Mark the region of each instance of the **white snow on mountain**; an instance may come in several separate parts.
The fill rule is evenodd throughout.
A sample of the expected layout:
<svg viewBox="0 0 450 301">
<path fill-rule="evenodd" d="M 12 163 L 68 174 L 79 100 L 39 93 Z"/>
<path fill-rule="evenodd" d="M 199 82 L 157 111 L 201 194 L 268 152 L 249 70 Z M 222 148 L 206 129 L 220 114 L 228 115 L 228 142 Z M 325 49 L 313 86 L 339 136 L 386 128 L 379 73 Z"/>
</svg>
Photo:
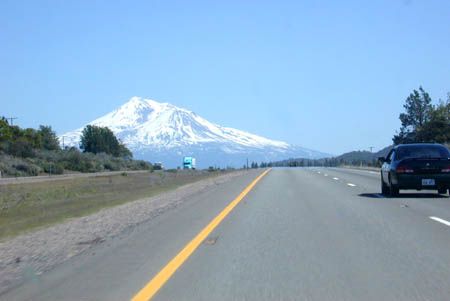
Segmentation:
<svg viewBox="0 0 450 301">
<path fill-rule="evenodd" d="M 127 145 L 137 158 L 141 158 L 153 161 L 174 161 L 175 165 L 181 155 L 201 155 L 208 158 L 204 163 L 218 165 L 224 162 L 228 164 L 241 164 L 243 156 L 253 158 L 259 161 L 264 160 L 285 159 L 289 156 L 296 156 L 308 158 L 315 158 L 327 156 L 322 153 L 290 145 L 285 142 L 272 140 L 240 130 L 222 126 L 212 123 L 193 112 L 186 109 L 180 108 L 168 103 L 162 103 L 149 99 L 134 97 L 119 108 L 89 123 L 91 125 L 106 127 L 110 128 L 121 141 Z M 67 146 L 78 146 L 83 127 L 62 135 Z M 233 156 L 227 159 L 221 158 L 224 153 Z M 198 162 L 202 162 L 202 158 L 198 158 Z"/>
</svg>

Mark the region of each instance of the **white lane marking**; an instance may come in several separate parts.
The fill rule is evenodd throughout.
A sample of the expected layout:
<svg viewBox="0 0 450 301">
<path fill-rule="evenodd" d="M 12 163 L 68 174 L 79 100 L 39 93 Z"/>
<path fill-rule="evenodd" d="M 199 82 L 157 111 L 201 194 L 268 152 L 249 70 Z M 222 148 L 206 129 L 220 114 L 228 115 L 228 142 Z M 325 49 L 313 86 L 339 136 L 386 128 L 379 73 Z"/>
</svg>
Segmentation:
<svg viewBox="0 0 450 301">
<path fill-rule="evenodd" d="M 319 171 L 316 173 L 321 174 L 321 172 Z"/>
<path fill-rule="evenodd" d="M 378 174 L 378 172 L 370 171 L 369 172 L 369 173 L 376 174 Z"/>
<path fill-rule="evenodd" d="M 324 174 L 324 176 L 328 176 L 328 174 Z"/>
<path fill-rule="evenodd" d="M 339 180 L 339 178 L 335 177 L 334 176 L 333 180 Z"/>
<path fill-rule="evenodd" d="M 432 216 L 429 217 L 429 218 L 436 221 L 446 225 L 449 226 L 450 226 L 450 222 L 440 218 Z"/>
<path fill-rule="evenodd" d="M 355 187 L 356 185 L 351 183 L 347 183 L 348 186 Z"/>
</svg>

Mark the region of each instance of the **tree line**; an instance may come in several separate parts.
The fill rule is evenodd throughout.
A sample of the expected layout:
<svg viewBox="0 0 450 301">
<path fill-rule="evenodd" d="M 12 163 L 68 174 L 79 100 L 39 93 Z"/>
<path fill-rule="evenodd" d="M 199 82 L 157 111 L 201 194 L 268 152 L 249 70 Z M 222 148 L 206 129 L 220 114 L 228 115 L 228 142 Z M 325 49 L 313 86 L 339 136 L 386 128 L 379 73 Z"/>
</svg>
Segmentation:
<svg viewBox="0 0 450 301">
<path fill-rule="evenodd" d="M 4 153 L 19 157 L 32 157 L 35 149 L 54 150 L 59 150 L 59 142 L 55 133 L 50 126 L 45 126 L 41 125 L 38 130 L 30 128 L 23 129 L 18 126 L 13 126 L 9 124 L 6 118 L 2 117 L 0 120 L 0 151 L 4 152 Z"/>
<path fill-rule="evenodd" d="M 151 169 L 152 165 L 148 162 L 137 160 L 132 160 L 132 153 L 114 134 L 109 128 L 88 125 L 83 129 L 79 148 L 71 147 L 61 148 L 58 137 L 51 127 L 42 125 L 38 129 L 28 128 L 22 128 L 16 125 L 9 124 L 6 118 L 0 116 L 0 171 L 2 175 L 19 176 L 39 175 L 43 173 L 60 174 L 67 170 L 83 172 L 96 172 L 101 171 Z"/>
<path fill-rule="evenodd" d="M 33 156 L 36 150 L 47 150 L 52 151 L 57 150 L 61 150 L 59 140 L 56 134 L 50 126 L 40 125 L 38 129 L 28 128 L 23 129 L 18 126 L 9 125 L 8 120 L 4 117 L 0 117 L 0 151 L 15 156 L 24 158 Z M 114 134 L 109 128 L 88 125 L 83 129 L 81 137 L 80 148 L 83 152 L 98 153 L 104 153 L 112 155 L 116 157 L 132 158 L 132 153 Z"/>
</svg>

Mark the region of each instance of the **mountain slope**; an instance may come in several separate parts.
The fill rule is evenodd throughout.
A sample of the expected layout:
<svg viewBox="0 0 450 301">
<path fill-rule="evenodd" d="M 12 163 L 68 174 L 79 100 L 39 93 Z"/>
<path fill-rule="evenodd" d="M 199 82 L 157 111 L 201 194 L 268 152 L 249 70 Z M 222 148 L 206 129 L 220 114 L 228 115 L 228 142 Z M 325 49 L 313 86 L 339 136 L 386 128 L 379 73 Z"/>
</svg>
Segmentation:
<svg viewBox="0 0 450 301">
<path fill-rule="evenodd" d="M 374 153 L 367 151 L 354 151 L 348 152 L 336 157 L 337 161 L 343 161 L 350 164 L 351 163 L 358 164 L 353 162 L 355 162 L 370 163 L 377 160 L 380 157 L 385 157 L 389 152 L 392 148 L 394 146 L 388 146 Z"/>
<path fill-rule="evenodd" d="M 210 165 L 239 167 L 243 165 L 247 158 L 252 161 L 266 161 L 291 157 L 321 158 L 329 155 L 296 146 L 280 141 L 272 140 L 243 131 L 218 125 L 210 122 L 191 111 L 166 103 L 160 103 L 153 100 L 134 97 L 117 109 L 89 123 L 93 125 L 108 127 L 132 150 L 136 158 L 162 162 L 167 166 L 173 167 L 180 165 L 181 158 L 185 155 L 191 155 L 196 157 L 200 167 L 206 167 Z M 80 137 L 83 127 L 63 135 L 67 146 L 79 146 Z"/>
</svg>

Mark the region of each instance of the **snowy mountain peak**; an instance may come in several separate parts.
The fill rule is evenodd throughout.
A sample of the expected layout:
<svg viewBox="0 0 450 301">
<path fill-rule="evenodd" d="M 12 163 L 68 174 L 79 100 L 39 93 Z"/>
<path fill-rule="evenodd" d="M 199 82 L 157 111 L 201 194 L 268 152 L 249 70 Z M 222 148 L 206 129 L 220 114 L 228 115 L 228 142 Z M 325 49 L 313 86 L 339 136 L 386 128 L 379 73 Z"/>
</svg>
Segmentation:
<svg viewBox="0 0 450 301">
<path fill-rule="evenodd" d="M 218 125 L 210 122 L 189 110 L 175 106 L 169 103 L 161 103 L 156 101 L 135 96 L 117 109 L 89 123 L 91 125 L 107 127 L 111 129 L 121 141 L 125 143 L 135 154 L 156 154 L 160 152 L 171 153 L 176 153 L 178 157 L 182 154 L 195 154 L 201 152 L 217 153 L 220 158 L 220 153 L 232 155 L 241 154 L 248 154 L 256 151 L 261 154 L 267 154 L 266 157 L 273 157 L 274 154 L 287 155 L 294 149 L 302 151 L 305 157 L 318 157 L 320 153 L 295 147 L 281 141 L 272 140 L 243 131 Z M 67 145 L 78 146 L 83 127 L 74 131 L 64 134 Z"/>
<path fill-rule="evenodd" d="M 119 108 L 118 110 L 122 110 L 131 111 L 138 110 L 141 108 L 152 108 L 155 110 L 161 110 L 161 108 L 169 106 L 173 106 L 171 104 L 167 103 L 161 103 L 151 99 L 146 99 L 141 97 L 135 96 L 128 101 Z"/>
</svg>

